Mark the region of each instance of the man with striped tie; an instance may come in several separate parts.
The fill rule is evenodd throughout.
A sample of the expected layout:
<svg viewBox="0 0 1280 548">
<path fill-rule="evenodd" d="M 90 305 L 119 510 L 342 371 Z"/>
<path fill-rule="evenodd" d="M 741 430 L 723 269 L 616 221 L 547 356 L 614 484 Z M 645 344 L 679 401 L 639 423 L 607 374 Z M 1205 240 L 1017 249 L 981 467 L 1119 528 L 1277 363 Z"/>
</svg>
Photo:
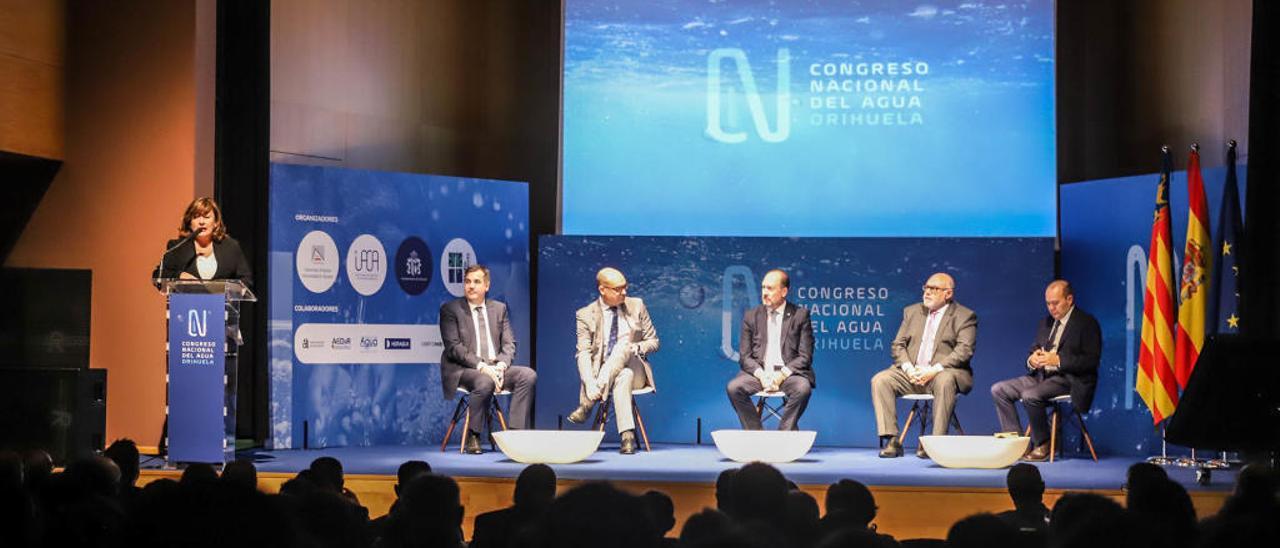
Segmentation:
<svg viewBox="0 0 1280 548">
<path fill-rule="evenodd" d="M 894 364 L 872 377 L 872 394 L 878 434 L 884 445 L 879 455 L 883 458 L 900 457 L 903 453 L 898 437 L 898 424 L 896 412 L 896 397 L 906 394 L 931 394 L 933 398 L 933 435 L 947 435 L 957 395 L 969 392 L 974 384 L 970 364 L 976 343 L 978 319 L 974 312 L 954 301 L 955 281 L 949 274 L 938 272 L 929 277 L 924 286 L 922 301 L 904 308 L 902 324 L 890 346 Z M 917 457 L 928 458 L 922 446 L 917 449 Z"/>
<path fill-rule="evenodd" d="M 441 355 L 442 388 L 446 399 L 452 399 L 458 387 L 469 390 L 467 431 L 463 432 L 463 452 L 471 454 L 483 454 L 479 438 L 485 415 L 495 391 L 511 390 L 508 427 L 514 429 L 530 428 L 531 408 L 537 374 L 530 367 L 510 365 L 516 353 L 516 340 L 510 324 L 507 307 L 504 303 L 486 298 L 490 285 L 490 273 L 487 267 L 475 263 L 464 270 L 464 297 L 444 303 L 439 312 L 439 326 L 444 349 Z"/>
</svg>

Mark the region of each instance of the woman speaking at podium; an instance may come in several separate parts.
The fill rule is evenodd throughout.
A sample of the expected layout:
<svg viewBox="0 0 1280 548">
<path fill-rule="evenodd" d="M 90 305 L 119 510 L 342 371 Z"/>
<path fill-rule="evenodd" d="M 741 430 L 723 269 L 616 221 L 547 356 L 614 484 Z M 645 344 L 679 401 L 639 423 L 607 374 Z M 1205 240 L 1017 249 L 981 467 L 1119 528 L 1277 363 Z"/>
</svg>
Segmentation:
<svg viewBox="0 0 1280 548">
<path fill-rule="evenodd" d="M 201 197 L 191 201 L 183 215 L 177 238 L 168 242 L 156 278 L 167 279 L 210 280 L 238 280 L 248 287 L 252 284 L 252 275 L 247 261 L 238 242 L 227 234 L 220 210 L 214 200 L 208 197 Z"/>
<path fill-rule="evenodd" d="M 199 197 L 190 203 L 183 214 L 177 238 L 169 241 L 153 276 L 153 281 L 159 288 L 162 280 L 236 280 L 248 287 L 252 282 L 252 274 L 247 260 L 238 242 L 227 234 L 220 209 L 211 197 Z M 238 359 L 238 349 L 244 342 L 239 326 L 239 311 L 237 303 L 227 300 L 225 330 L 227 342 L 224 357 L 224 425 L 227 447 L 235 447 L 236 394 Z M 167 415 L 160 443 L 162 454 L 167 450 L 169 418 Z"/>
</svg>

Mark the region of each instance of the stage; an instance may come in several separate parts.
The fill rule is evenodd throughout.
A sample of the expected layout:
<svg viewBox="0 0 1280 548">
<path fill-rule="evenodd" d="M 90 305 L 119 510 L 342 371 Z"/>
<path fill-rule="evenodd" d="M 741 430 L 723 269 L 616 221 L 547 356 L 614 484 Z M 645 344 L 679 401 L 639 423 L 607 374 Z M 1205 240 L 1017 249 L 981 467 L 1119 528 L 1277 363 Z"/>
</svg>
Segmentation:
<svg viewBox="0 0 1280 548">
<path fill-rule="evenodd" d="M 1004 489 L 1005 470 L 948 469 L 913 455 L 914 445 L 909 445 L 907 457 L 881 460 L 873 448 L 816 447 L 802 460 L 776 466 L 789 478 L 822 503 L 827 485 L 844 477 L 867 483 L 877 498 L 880 530 L 901 538 L 944 537 L 948 527 L 958 519 L 982 511 L 997 512 L 1013 508 Z M 238 457 L 255 461 L 264 490 L 272 492 L 319 456 L 332 456 L 343 462 L 349 488 L 353 490 L 374 517 L 385 513 L 394 499 L 395 469 L 406 460 L 426 460 L 436 473 L 452 476 L 459 482 L 467 512 L 463 528 L 469 532 L 476 514 L 510 505 L 514 479 L 525 466 L 487 448 L 484 455 L 463 455 L 452 444 L 445 453 L 434 447 L 395 446 L 272 451 L 254 450 L 239 452 Z M 584 481 L 610 480 L 633 492 L 656 489 L 669 493 L 676 503 L 677 531 L 689 515 L 714 504 L 714 480 L 722 470 L 741 466 L 723 457 L 713 445 L 654 444 L 651 451 L 628 456 L 617 453 L 617 443 L 607 443 L 586 461 L 567 465 L 554 465 L 562 490 Z M 1046 505 L 1066 491 L 1092 491 L 1121 500 L 1126 468 L 1137 460 L 1132 457 L 1101 457 L 1097 464 L 1085 455 L 1068 453 L 1065 459 L 1037 464 L 1046 483 Z M 1215 471 L 1208 486 L 1197 485 L 1193 469 L 1168 467 L 1169 476 L 1187 488 L 1201 518 L 1216 512 L 1234 485 L 1236 470 Z M 177 476 L 177 471 L 144 470 L 144 480 Z"/>
</svg>

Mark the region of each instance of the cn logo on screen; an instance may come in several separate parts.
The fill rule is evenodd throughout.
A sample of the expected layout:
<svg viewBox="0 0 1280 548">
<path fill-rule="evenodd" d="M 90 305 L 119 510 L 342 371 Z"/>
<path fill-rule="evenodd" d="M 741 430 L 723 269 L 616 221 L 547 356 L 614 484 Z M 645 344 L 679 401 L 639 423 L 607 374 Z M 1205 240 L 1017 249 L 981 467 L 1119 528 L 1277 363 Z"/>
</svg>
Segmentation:
<svg viewBox="0 0 1280 548">
<path fill-rule="evenodd" d="M 376 293 L 383 285 L 386 275 L 386 252 L 380 241 L 374 236 L 364 233 L 355 239 L 348 250 L 346 264 L 348 277 L 353 289 L 358 293 L 365 296 L 370 296 Z"/>
<path fill-rule="evenodd" d="M 757 87 L 750 64 L 743 50 L 735 48 L 720 48 L 712 51 L 708 56 L 707 97 L 707 135 L 719 142 L 731 144 L 745 142 L 749 135 L 744 131 L 729 131 L 724 128 L 721 118 L 723 109 L 729 108 L 735 113 L 737 105 L 723 105 L 721 99 L 736 100 L 732 94 L 732 89 L 724 85 L 723 66 L 725 61 L 733 61 L 735 73 L 739 75 L 741 88 L 757 134 L 762 141 L 776 143 L 784 141 L 790 136 L 790 54 L 787 48 L 777 50 L 777 80 L 775 129 L 770 130 L 763 100 Z"/>
<path fill-rule="evenodd" d="M 192 309 L 188 311 L 187 330 L 188 336 L 195 337 L 206 337 L 208 330 L 208 311 L 201 311 Z"/>
</svg>

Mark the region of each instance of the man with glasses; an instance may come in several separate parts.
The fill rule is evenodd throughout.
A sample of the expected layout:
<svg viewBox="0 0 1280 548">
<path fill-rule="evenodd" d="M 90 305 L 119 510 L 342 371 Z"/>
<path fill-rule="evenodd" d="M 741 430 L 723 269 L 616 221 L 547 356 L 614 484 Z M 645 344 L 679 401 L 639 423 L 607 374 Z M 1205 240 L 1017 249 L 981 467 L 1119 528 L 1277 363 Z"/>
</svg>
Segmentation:
<svg viewBox="0 0 1280 548">
<path fill-rule="evenodd" d="M 530 427 L 532 397 L 537 373 L 529 367 L 510 365 L 516 353 L 516 343 L 505 303 L 487 298 L 490 282 L 489 268 L 478 264 L 467 267 L 464 273 L 464 297 L 444 303 L 439 311 L 439 327 L 444 348 L 441 357 L 442 388 L 446 399 L 452 399 L 459 386 L 469 391 L 467 430 L 463 432 L 463 452 L 470 454 L 483 454 L 479 439 L 485 415 L 495 391 L 506 389 L 512 392 L 509 428 L 526 429 Z"/>
<path fill-rule="evenodd" d="M 1025 459 L 1032 461 L 1043 461 L 1049 458 L 1050 428 L 1046 411 L 1053 397 L 1068 394 L 1072 396 L 1072 404 L 1079 413 L 1086 413 L 1090 408 L 1096 385 L 1102 342 L 1099 324 L 1093 316 L 1074 305 L 1073 289 L 1066 280 L 1055 280 L 1045 289 L 1045 303 L 1049 314 L 1039 322 L 1035 338 L 1026 361 L 1027 374 L 996 383 L 991 389 L 1002 431 L 1022 432 L 1015 402 L 1022 400 L 1030 425 L 1032 446 Z"/>
<path fill-rule="evenodd" d="M 947 273 L 936 273 L 929 277 L 923 289 L 923 302 L 905 307 L 901 325 L 891 345 L 893 364 L 873 377 L 871 385 L 878 432 L 883 446 L 880 458 L 902 457 L 903 450 L 898 438 L 898 423 L 896 411 L 896 398 L 905 394 L 931 394 L 933 398 L 932 435 L 947 435 L 957 395 L 968 393 L 973 385 L 970 363 L 976 342 L 978 319 L 973 311 L 953 301 L 955 282 Z M 921 445 L 916 453 L 919 458 L 929 458 Z"/>
<path fill-rule="evenodd" d="M 581 382 L 579 407 L 567 417 L 570 422 L 584 423 L 595 404 L 612 396 L 617 426 L 621 440 L 620 453 L 633 454 L 636 449 L 631 390 L 655 386 L 647 355 L 658 350 L 660 342 L 643 301 L 638 298 L 627 297 L 627 281 L 619 270 L 607 266 L 598 272 L 596 278 L 600 297 L 576 312 L 577 334 L 576 359 Z"/>
<path fill-rule="evenodd" d="M 751 396 L 763 390 L 771 392 L 782 391 L 786 396 L 778 426 L 778 430 L 796 430 L 801 416 L 805 410 L 816 381 L 811 365 L 814 347 L 813 330 L 808 310 L 786 300 L 790 278 L 783 270 L 775 269 L 767 272 L 761 284 L 762 304 L 746 312 L 743 316 L 740 340 L 740 372 L 727 385 L 728 396 L 744 430 L 762 430 L 760 413 L 751 401 Z"/>
</svg>

